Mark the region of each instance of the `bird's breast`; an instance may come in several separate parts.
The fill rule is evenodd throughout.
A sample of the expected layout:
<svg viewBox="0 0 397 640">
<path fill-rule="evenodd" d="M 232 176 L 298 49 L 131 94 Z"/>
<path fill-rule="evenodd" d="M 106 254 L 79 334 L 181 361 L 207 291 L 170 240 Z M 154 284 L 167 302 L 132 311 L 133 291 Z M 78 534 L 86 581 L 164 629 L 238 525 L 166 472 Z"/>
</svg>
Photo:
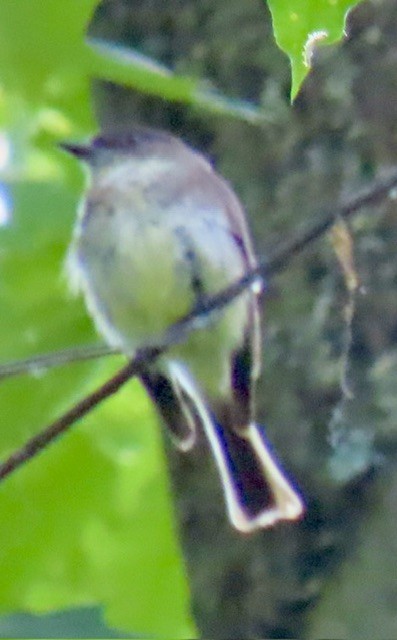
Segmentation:
<svg viewBox="0 0 397 640">
<path fill-rule="evenodd" d="M 108 341 L 118 347 L 133 352 L 138 347 L 158 339 L 168 327 L 187 313 L 202 297 L 216 292 L 240 276 L 244 269 L 240 253 L 232 236 L 210 210 L 192 218 L 186 208 L 167 211 L 168 215 L 163 211 L 147 210 L 143 199 L 137 198 L 135 210 L 113 207 L 96 207 L 96 211 L 92 212 L 92 205 L 86 209 L 87 215 L 82 217 L 80 229 L 76 236 L 73 261 L 78 264 L 81 288 L 99 329 Z M 240 322 L 235 320 L 230 324 L 232 333 L 240 334 Z M 225 340 L 227 331 L 222 329 Z M 214 339 L 219 342 L 222 338 L 218 336 Z"/>
</svg>

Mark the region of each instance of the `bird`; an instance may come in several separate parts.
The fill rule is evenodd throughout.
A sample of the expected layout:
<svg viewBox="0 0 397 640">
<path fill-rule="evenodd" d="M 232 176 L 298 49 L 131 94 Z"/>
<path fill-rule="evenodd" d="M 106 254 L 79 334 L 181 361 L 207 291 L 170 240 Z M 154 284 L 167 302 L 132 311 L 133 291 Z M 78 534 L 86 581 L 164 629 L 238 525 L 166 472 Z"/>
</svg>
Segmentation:
<svg viewBox="0 0 397 640">
<path fill-rule="evenodd" d="M 171 133 L 143 126 L 134 126 L 124 131 L 103 131 L 86 143 L 61 143 L 62 149 L 82 161 L 87 169 L 88 183 L 79 210 L 66 260 L 66 269 L 73 290 L 82 293 L 89 313 L 105 341 L 131 358 L 143 347 L 158 344 L 170 328 L 193 309 L 256 267 L 257 263 L 244 210 L 232 188 L 205 156 Z M 139 377 L 177 447 L 184 453 L 194 448 L 199 433 L 204 433 L 217 468 L 230 523 L 241 533 L 250 533 L 285 520 L 296 520 L 303 515 L 304 503 L 300 493 L 283 469 L 255 416 L 255 389 L 261 366 L 260 298 L 262 285 L 259 278 L 225 306 L 201 315 L 190 332 L 153 362 L 145 366 Z"/>
</svg>

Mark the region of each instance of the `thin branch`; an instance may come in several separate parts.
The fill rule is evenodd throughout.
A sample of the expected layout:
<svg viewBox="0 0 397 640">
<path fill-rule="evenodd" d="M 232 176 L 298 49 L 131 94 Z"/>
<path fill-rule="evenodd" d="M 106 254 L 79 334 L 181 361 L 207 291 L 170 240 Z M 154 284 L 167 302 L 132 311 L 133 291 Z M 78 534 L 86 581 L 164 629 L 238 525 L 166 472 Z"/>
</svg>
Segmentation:
<svg viewBox="0 0 397 640">
<path fill-rule="evenodd" d="M 24 446 L 17 450 L 6 459 L 0 466 L 0 480 L 5 478 L 18 468 L 37 454 L 62 434 L 74 423 L 88 413 L 95 407 L 104 400 L 114 394 L 130 379 L 141 371 L 143 367 L 160 355 L 162 349 L 151 348 L 141 349 L 132 362 L 130 362 L 109 380 L 92 393 L 76 404 L 68 411 L 46 428 L 26 442 Z"/>
<path fill-rule="evenodd" d="M 0 366 L 0 382 L 4 379 L 24 374 L 30 374 L 34 375 L 45 370 L 71 363 L 80 362 L 120 353 L 119 351 L 106 345 L 95 345 L 91 346 L 76 347 L 19 360 L 11 361 Z"/>
<path fill-rule="evenodd" d="M 367 189 L 363 189 L 359 195 L 332 211 L 319 217 L 317 221 L 313 222 L 300 234 L 278 247 L 269 261 L 267 275 L 274 275 L 285 268 L 290 259 L 298 254 L 310 244 L 321 236 L 330 229 L 332 225 L 340 219 L 347 220 L 364 208 L 378 203 L 388 197 L 395 199 L 396 195 L 394 192 L 397 187 L 397 174 L 394 172 L 389 175 L 373 182 Z"/>
<path fill-rule="evenodd" d="M 293 257 L 304 250 L 307 246 L 324 234 L 338 218 L 347 219 L 365 206 L 372 205 L 387 197 L 391 191 L 397 187 L 397 174 L 395 173 L 389 177 L 376 182 L 351 201 L 313 223 L 305 230 L 280 246 L 267 261 L 261 261 L 256 269 L 252 270 L 239 280 L 197 306 L 189 313 L 168 329 L 163 340 L 157 345 L 141 349 L 131 361 L 113 377 L 103 385 L 78 403 L 62 416 L 32 438 L 0 465 L 0 480 L 5 478 L 66 431 L 73 424 L 104 400 L 118 391 L 128 380 L 142 372 L 145 366 L 156 359 L 172 345 L 184 340 L 187 333 L 201 326 L 203 318 L 227 305 L 245 289 L 253 284 L 258 276 L 268 277 L 282 271 Z"/>
</svg>

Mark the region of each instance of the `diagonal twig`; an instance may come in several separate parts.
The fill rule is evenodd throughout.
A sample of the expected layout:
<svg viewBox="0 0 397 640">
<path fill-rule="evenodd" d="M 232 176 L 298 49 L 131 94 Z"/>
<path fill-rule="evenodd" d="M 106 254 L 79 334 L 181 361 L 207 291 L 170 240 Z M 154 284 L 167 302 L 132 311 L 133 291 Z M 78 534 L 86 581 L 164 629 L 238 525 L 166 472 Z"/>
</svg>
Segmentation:
<svg viewBox="0 0 397 640">
<path fill-rule="evenodd" d="M 46 428 L 26 442 L 22 447 L 11 454 L 0 466 L 0 480 L 4 478 L 33 457 L 63 433 L 75 422 L 88 413 L 104 399 L 116 393 L 123 384 L 141 371 L 144 365 L 152 361 L 160 355 L 162 350 L 154 348 L 147 348 L 141 350 L 130 363 L 121 369 L 118 373 L 97 389 L 75 405 L 68 411 Z"/>
<path fill-rule="evenodd" d="M 283 270 L 292 258 L 321 236 L 340 218 L 347 219 L 366 206 L 375 204 L 384 199 L 397 187 L 397 173 L 375 182 L 358 196 L 329 214 L 324 215 L 290 240 L 281 244 L 267 260 L 261 261 L 256 268 L 248 272 L 240 279 L 194 308 L 190 312 L 169 328 L 163 340 L 157 345 L 141 349 L 132 360 L 113 377 L 28 441 L 22 447 L 11 454 L 0 466 L 0 480 L 5 478 L 66 431 L 78 420 L 107 398 L 117 392 L 128 380 L 142 372 L 145 366 L 152 362 L 174 344 L 183 340 L 189 332 L 201 325 L 200 321 L 209 314 L 222 308 L 228 304 L 244 290 L 255 282 L 258 276 L 269 277 Z"/>
<path fill-rule="evenodd" d="M 80 362 L 110 355 L 115 355 L 121 352 L 113 348 L 103 345 L 92 345 L 94 346 L 75 347 L 24 359 L 13 361 L 0 365 L 0 382 L 4 379 L 24 374 L 34 374 L 52 368 L 64 365 L 70 363 Z"/>
</svg>

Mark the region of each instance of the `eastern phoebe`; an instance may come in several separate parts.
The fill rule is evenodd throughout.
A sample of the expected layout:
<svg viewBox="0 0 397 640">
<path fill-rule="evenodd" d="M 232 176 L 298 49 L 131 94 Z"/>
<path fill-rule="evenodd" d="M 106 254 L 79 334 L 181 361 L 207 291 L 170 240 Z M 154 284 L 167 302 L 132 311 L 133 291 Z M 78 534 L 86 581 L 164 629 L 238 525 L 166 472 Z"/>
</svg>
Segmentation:
<svg viewBox="0 0 397 640">
<path fill-rule="evenodd" d="M 132 357 L 140 347 L 159 341 L 169 327 L 192 309 L 195 304 L 237 280 L 256 264 L 243 210 L 233 191 L 202 155 L 168 133 L 144 128 L 135 128 L 124 133 L 98 135 L 88 145 L 66 144 L 62 147 L 85 162 L 90 170 L 90 184 L 80 210 L 67 260 L 68 273 L 75 288 L 83 293 L 87 307 L 99 331 L 108 343 Z M 185 452 L 194 445 L 197 431 L 202 428 L 207 438 L 220 475 L 230 521 L 239 531 L 248 532 L 272 525 L 280 520 L 298 518 L 303 512 L 302 501 L 285 476 L 266 442 L 263 430 L 254 421 L 254 387 L 260 368 L 261 348 L 258 299 L 259 288 L 257 283 L 237 297 L 223 310 L 212 312 L 182 343 L 172 347 L 144 372 L 141 380 L 178 447 Z"/>
</svg>

